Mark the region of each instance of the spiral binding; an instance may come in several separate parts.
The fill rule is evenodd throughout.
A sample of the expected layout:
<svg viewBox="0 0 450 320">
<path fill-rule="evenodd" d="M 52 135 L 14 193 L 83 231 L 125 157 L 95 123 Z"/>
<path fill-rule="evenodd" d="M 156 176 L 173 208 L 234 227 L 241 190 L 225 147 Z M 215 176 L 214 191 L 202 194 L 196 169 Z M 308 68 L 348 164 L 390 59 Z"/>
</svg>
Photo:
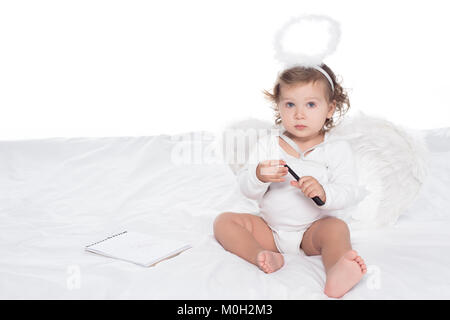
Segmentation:
<svg viewBox="0 0 450 320">
<path fill-rule="evenodd" d="M 105 241 L 120 235 L 127 233 L 127 231 L 123 231 L 123 232 L 112 235 L 104 239 L 99 241 L 86 246 L 86 248 L 90 247 L 97 244 Z"/>
</svg>

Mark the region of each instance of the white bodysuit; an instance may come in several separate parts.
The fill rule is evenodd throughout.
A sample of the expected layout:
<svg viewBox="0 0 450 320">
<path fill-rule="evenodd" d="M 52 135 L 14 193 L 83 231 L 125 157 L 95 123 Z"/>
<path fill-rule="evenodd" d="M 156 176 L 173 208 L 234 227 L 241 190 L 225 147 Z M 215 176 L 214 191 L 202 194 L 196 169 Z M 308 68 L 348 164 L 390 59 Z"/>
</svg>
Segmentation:
<svg viewBox="0 0 450 320">
<path fill-rule="evenodd" d="M 261 216 L 272 230 L 275 242 L 279 251 L 283 253 L 291 253 L 296 254 L 301 252 L 300 246 L 304 233 L 314 221 L 327 216 L 334 216 L 333 211 L 353 206 L 358 199 L 358 189 L 355 164 L 351 147 L 346 140 L 335 138 L 330 138 L 329 134 L 325 132 L 324 141 L 302 152 L 294 141 L 285 135 L 285 130 L 283 128 L 281 135 L 268 135 L 260 138 L 256 146 L 251 152 L 248 164 L 238 174 L 238 181 L 241 192 L 247 197 L 258 201 Z M 326 194 L 326 203 L 320 207 L 311 199 L 305 196 L 300 189 L 290 185 L 290 181 L 296 179 L 289 173 L 284 176 L 285 182 L 261 182 L 256 175 L 256 168 L 259 162 L 266 160 L 284 160 L 300 178 L 304 176 L 313 176 L 322 186 Z M 300 159 L 287 153 L 279 144 L 279 136 L 290 145 L 300 154 Z"/>
</svg>

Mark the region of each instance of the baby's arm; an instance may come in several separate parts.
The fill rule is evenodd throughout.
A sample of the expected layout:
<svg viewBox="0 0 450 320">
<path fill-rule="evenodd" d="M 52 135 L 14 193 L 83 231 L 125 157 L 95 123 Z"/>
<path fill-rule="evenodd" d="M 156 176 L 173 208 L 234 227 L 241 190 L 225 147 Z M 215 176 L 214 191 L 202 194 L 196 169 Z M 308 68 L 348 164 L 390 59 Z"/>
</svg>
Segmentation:
<svg viewBox="0 0 450 320">
<path fill-rule="evenodd" d="M 353 152 L 349 143 L 343 140 L 335 143 L 335 144 L 330 151 L 333 153 L 327 156 L 331 160 L 329 164 L 330 178 L 328 182 L 322 185 L 326 195 L 326 203 L 319 208 L 325 210 L 340 210 L 355 205 L 358 200 L 358 196 L 359 188 L 357 182 L 356 169 Z"/>
<path fill-rule="evenodd" d="M 254 200 L 260 200 L 267 190 L 267 189 L 271 182 L 264 182 L 260 181 L 257 177 L 256 171 L 258 164 L 250 163 L 242 169 L 238 174 L 238 181 L 241 192 L 247 197 Z"/>
<path fill-rule="evenodd" d="M 238 181 L 241 192 L 247 197 L 254 200 L 260 200 L 266 192 L 271 182 L 278 182 L 282 175 L 286 175 L 285 168 L 270 161 L 272 157 L 276 156 L 270 148 L 269 141 L 270 137 L 262 137 L 250 154 L 247 165 L 238 172 Z M 276 168 L 278 165 L 280 168 Z"/>
</svg>

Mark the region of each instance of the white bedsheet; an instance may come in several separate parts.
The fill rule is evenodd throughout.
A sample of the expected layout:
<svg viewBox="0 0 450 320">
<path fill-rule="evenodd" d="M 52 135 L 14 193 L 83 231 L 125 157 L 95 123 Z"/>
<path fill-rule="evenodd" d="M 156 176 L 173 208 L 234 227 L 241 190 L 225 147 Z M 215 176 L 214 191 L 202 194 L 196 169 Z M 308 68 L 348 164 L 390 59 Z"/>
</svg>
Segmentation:
<svg viewBox="0 0 450 320">
<path fill-rule="evenodd" d="M 148 137 L 69 138 L 0 142 L 0 299 L 328 299 L 323 293 L 325 275 L 320 256 L 313 257 L 285 255 L 286 266 L 273 274 L 265 274 L 255 266 L 224 250 L 213 236 L 212 222 L 222 211 L 257 212 L 257 204 L 239 194 L 236 178 L 226 164 L 191 164 L 175 165 L 169 161 L 171 149 L 176 142 L 168 134 Z M 449 128 L 425 132 L 431 152 L 430 174 L 416 201 L 400 218 L 395 227 L 352 231 L 352 245 L 366 261 L 370 272 L 342 299 L 450 299 L 450 211 L 448 202 L 450 191 L 450 132 Z M 185 239 L 193 244 L 192 248 L 176 257 L 147 268 L 85 252 L 84 245 L 121 230 L 133 230 Z M 190 142 L 206 146 L 210 142 Z"/>
</svg>

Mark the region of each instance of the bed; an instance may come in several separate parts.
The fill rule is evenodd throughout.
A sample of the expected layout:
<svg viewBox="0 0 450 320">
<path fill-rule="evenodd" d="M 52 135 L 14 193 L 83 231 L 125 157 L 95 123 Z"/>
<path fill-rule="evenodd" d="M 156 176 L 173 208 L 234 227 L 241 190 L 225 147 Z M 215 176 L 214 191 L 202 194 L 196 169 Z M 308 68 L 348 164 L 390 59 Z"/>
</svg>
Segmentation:
<svg viewBox="0 0 450 320">
<path fill-rule="evenodd" d="M 130 137 L 80 138 L 53 138 L 34 140 L 0 141 L 0 299 L 309 299 L 330 299 L 323 292 L 325 273 L 319 256 L 285 255 L 285 266 L 275 273 L 266 274 L 253 265 L 224 250 L 214 238 L 212 226 L 216 216 L 225 211 L 257 213 L 257 204 L 240 194 L 235 175 L 228 165 L 218 160 L 216 154 L 208 152 L 215 135 L 206 131 L 195 131 L 182 135 L 162 135 Z M 394 225 L 382 227 L 351 230 L 353 247 L 365 260 L 369 270 L 363 280 L 341 299 L 450 299 L 450 207 L 447 202 L 450 191 L 450 127 L 430 130 L 419 130 L 425 139 L 430 154 L 428 175 L 413 203 L 399 217 Z M 83 246 L 121 230 L 130 230 L 181 239 L 192 244 L 192 248 L 175 257 L 148 268 L 86 252 Z M 196 154 L 189 155 L 193 161 L 169 161 L 179 145 L 203 151 L 202 161 L 195 161 Z"/>
</svg>

